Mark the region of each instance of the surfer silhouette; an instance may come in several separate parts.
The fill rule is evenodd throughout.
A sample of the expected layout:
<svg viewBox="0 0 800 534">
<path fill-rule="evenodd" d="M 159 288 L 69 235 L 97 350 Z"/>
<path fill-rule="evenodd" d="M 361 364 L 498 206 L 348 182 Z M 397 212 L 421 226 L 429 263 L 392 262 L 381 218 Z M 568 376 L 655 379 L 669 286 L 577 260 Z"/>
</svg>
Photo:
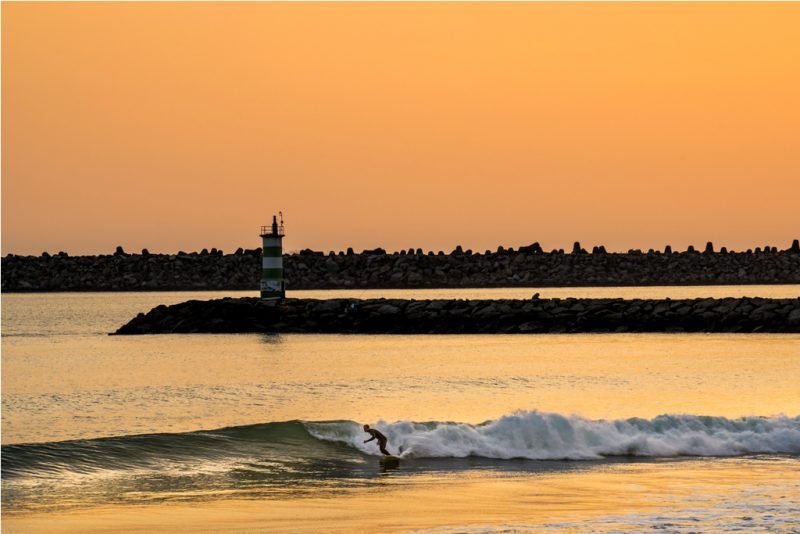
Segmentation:
<svg viewBox="0 0 800 534">
<path fill-rule="evenodd" d="M 387 438 L 379 431 L 375 429 L 371 429 L 369 424 L 363 425 L 363 430 L 371 435 L 372 437 L 364 441 L 364 444 L 374 440 L 378 440 L 380 452 L 388 456 L 392 455 L 386 450 Z"/>
</svg>

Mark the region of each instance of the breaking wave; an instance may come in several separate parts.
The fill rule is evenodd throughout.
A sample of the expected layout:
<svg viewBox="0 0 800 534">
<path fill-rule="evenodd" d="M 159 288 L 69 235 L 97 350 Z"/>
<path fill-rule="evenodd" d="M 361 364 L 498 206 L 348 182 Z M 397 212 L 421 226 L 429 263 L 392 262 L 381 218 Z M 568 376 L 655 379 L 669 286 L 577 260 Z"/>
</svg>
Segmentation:
<svg viewBox="0 0 800 534">
<path fill-rule="evenodd" d="M 514 459 L 545 460 L 593 460 L 626 456 L 658 458 L 688 456 L 729 456 L 763 454 L 800 455 L 800 417 L 752 417 L 733 418 L 686 415 L 663 415 L 650 419 L 592 420 L 576 416 L 529 411 L 515 413 L 480 424 L 449 422 L 379 422 L 373 426 L 388 436 L 388 451 L 406 459 L 479 457 L 496 460 Z M 48 477 L 63 473 L 91 473 L 101 471 L 139 471 L 190 470 L 212 465 L 224 469 L 240 469 L 243 464 L 255 469 L 296 471 L 304 466 L 362 462 L 369 455 L 380 455 L 375 443 L 363 443 L 366 436 L 359 423 L 352 421 L 305 422 L 288 421 L 184 433 L 137 435 L 46 443 L 2 446 L 2 478 Z"/>
<path fill-rule="evenodd" d="M 580 417 L 533 411 L 520 412 L 478 425 L 444 422 L 416 423 L 412 422 L 380 423 L 374 426 L 388 436 L 390 451 L 407 458 L 482 457 L 496 459 L 522 458 L 536 460 L 553 460 L 557 459 L 584 460 L 621 456 L 662 457 L 693 456 L 730 456 L 754 454 L 800 454 L 800 417 L 748 417 L 729 419 L 724 417 L 681 415 L 662 415 L 649 420 L 637 418 L 618 420 L 591 420 Z M 374 453 L 375 449 L 362 443 L 363 433 L 357 423 L 305 423 L 310 433 L 318 439 L 343 442 L 366 453 Z"/>
</svg>

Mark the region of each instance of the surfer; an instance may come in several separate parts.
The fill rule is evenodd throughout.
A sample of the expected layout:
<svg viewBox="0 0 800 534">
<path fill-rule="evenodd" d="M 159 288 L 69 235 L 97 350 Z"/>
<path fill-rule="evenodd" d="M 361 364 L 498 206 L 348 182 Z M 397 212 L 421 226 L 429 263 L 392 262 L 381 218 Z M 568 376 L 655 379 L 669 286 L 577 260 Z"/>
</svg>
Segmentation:
<svg viewBox="0 0 800 534">
<path fill-rule="evenodd" d="M 363 425 L 363 430 L 373 436 L 363 442 L 366 443 L 377 439 L 378 440 L 380 452 L 388 456 L 392 456 L 386 449 L 387 440 L 386 436 L 379 431 L 375 429 L 371 429 L 369 424 Z"/>
</svg>

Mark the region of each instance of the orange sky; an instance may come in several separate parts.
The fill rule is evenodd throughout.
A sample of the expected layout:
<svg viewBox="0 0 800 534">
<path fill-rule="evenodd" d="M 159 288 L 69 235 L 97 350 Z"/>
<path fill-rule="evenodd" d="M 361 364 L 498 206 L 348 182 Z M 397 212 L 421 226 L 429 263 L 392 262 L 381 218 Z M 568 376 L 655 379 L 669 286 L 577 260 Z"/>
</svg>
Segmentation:
<svg viewBox="0 0 800 534">
<path fill-rule="evenodd" d="M 601 244 L 612 250 L 714 243 L 738 250 L 768 244 L 786 247 L 800 232 L 800 3 L 545 4 L 123 3 L 2 3 L 2 253 L 110 253 L 116 245 L 159 252 L 259 246 L 258 229 L 280 208 L 287 219 L 286 249 L 399 248 L 451 249 L 458 244 L 478 250 L 540 242 L 546 248 Z"/>
</svg>

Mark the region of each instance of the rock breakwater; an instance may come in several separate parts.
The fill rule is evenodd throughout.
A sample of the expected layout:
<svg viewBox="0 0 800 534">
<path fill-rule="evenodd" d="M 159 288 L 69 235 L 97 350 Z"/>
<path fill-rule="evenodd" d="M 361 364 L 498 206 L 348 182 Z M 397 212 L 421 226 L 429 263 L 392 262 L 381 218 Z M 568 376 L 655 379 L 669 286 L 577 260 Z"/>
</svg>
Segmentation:
<svg viewBox="0 0 800 534">
<path fill-rule="evenodd" d="M 516 250 L 504 248 L 479 254 L 458 247 L 449 254 L 424 252 L 420 249 L 388 253 L 380 249 L 355 253 L 351 251 L 327 254 L 308 250 L 283 256 L 287 289 L 408 288 L 617 286 L 752 284 L 800 284 L 800 245 L 796 240 L 787 250 L 767 246 L 743 252 L 716 251 L 710 242 L 702 253 L 694 250 L 676 253 L 669 247 L 662 251 L 607 253 L 603 247 L 594 247 L 590 253 L 576 243 L 571 253 L 560 251 L 544 252 L 537 243 Z M 261 276 L 260 249 L 238 250 L 232 255 L 214 249 L 198 253 L 158 254 L 127 254 L 119 247 L 113 255 L 72 257 L 63 252 L 55 255 L 29 256 L 8 255 L 2 259 L 2 291 L 143 291 L 166 290 L 257 290 Z"/>
<path fill-rule="evenodd" d="M 142 313 L 117 330 L 116 334 L 212 333 L 334 333 L 367 334 L 572 333 L 583 332 L 727 332 L 736 333 L 759 332 L 800 332 L 800 299 L 743 298 L 662 300 L 584 299 L 477 300 L 339 299 L 290 299 L 265 301 L 255 298 L 228 298 L 208 301 L 190 301 L 170 306 L 159 306 L 146 313 Z"/>
</svg>

